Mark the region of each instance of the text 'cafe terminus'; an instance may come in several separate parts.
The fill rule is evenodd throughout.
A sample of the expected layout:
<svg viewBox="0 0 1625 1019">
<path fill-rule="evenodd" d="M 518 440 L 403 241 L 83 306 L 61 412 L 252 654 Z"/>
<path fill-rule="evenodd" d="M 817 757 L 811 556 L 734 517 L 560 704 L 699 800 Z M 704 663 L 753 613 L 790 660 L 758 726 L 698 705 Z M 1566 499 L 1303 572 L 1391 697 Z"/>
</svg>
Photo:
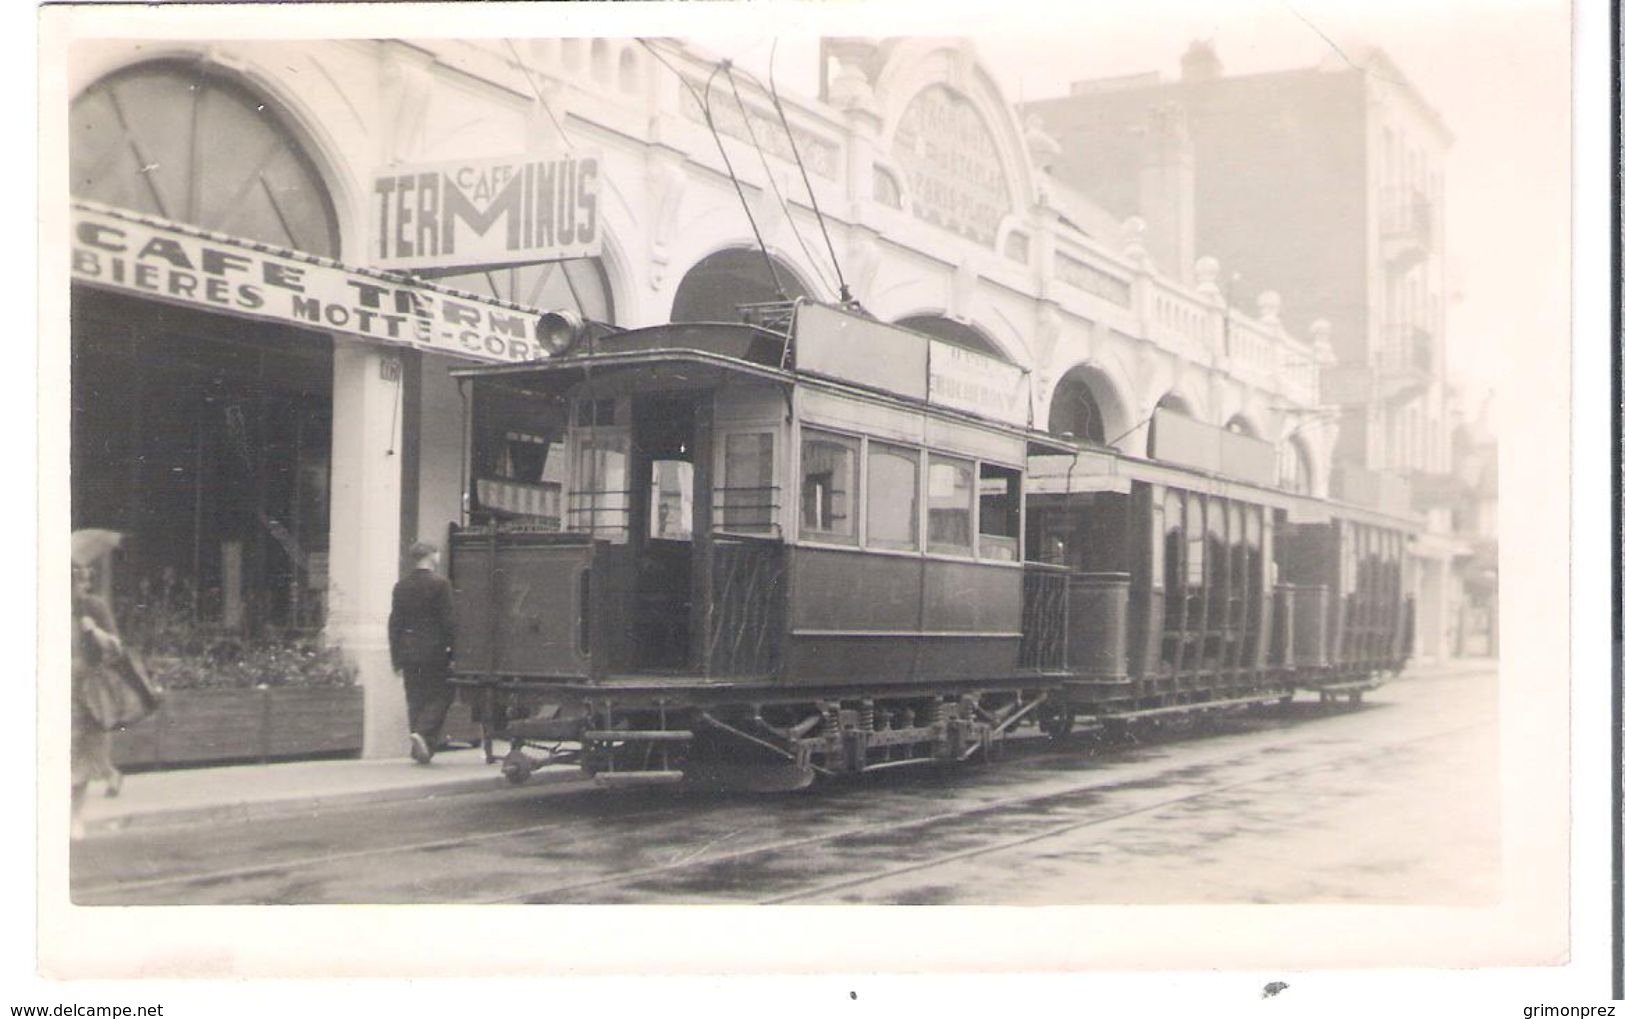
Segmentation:
<svg viewBox="0 0 1625 1019">
<path fill-rule="evenodd" d="M 1045 137 L 1026 129 L 965 41 L 917 40 L 870 48 L 843 64 L 818 100 L 786 98 L 783 124 L 764 89 L 717 101 L 713 133 L 683 81 L 704 79 L 712 65 L 670 40 L 662 63 L 631 40 L 322 40 L 307 42 L 103 43 L 70 62 L 69 148 L 73 525 L 122 532 L 109 592 L 116 609 L 264 642 L 319 635 L 358 667 L 365 700 L 365 754 L 400 754 L 405 704 L 388 662 L 384 622 L 403 547 L 420 538 L 444 544 L 465 498 L 464 399 L 450 369 L 542 357 L 537 323 L 551 309 L 617 325 L 734 319 L 736 305 L 776 296 L 836 300 L 838 267 L 870 313 L 1010 364 L 1030 377 L 1029 415 L 1036 425 L 1150 456 L 1152 421 L 1168 407 L 1218 428 L 1242 420 L 1286 483 L 1324 495 L 1334 431 L 1322 426 L 1315 372 L 1325 353 L 1269 320 L 1248 319 L 1136 254 L 1139 235 L 1092 213 L 1047 175 Z M 819 234 L 792 152 L 803 162 L 842 264 L 796 242 Z M 487 496 L 532 500 L 549 481 L 500 471 Z M 716 148 L 729 145 L 755 220 L 753 231 Z M 953 124 L 953 146 L 940 144 L 930 125 Z"/>
</svg>

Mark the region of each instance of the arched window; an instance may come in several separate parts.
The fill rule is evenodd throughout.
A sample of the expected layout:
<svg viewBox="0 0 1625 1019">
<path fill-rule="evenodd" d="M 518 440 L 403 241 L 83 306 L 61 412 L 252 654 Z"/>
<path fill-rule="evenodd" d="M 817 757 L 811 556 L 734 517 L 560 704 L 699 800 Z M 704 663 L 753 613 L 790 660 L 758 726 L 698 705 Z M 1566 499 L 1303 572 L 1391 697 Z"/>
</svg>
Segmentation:
<svg viewBox="0 0 1625 1019">
<path fill-rule="evenodd" d="M 1076 439 L 1104 445 L 1108 440 L 1104 418 L 1098 401 L 1086 382 L 1069 374 L 1059 384 L 1051 403 L 1048 430 L 1053 434 L 1064 436 L 1070 435 Z"/>
<path fill-rule="evenodd" d="M 738 320 L 738 306 L 811 296 L 808 286 L 783 261 L 753 248 L 735 248 L 713 253 L 694 265 L 686 274 L 678 287 L 671 315 L 672 322 L 732 322 Z M 783 293 L 775 289 L 774 274 Z"/>
<path fill-rule="evenodd" d="M 339 255 L 339 232 L 332 202 L 316 168 L 269 102 L 228 78 L 191 62 L 164 60 L 137 65 L 101 79 L 78 96 L 70 107 L 70 190 L 73 196 L 274 245 L 331 257 Z"/>
<path fill-rule="evenodd" d="M 637 53 L 633 47 L 629 46 L 621 51 L 618 71 L 619 87 L 622 91 L 631 92 L 637 89 L 639 82 Z"/>
<path fill-rule="evenodd" d="M 897 320 L 897 325 L 923 333 L 950 344 L 1003 361 L 1009 360 L 985 333 L 971 325 L 941 315 L 916 315 Z"/>
<path fill-rule="evenodd" d="M 436 282 L 442 285 L 515 303 L 528 308 L 575 311 L 592 322 L 615 323 L 614 300 L 602 262 L 596 258 L 579 258 L 456 274 L 438 278 Z"/>
</svg>

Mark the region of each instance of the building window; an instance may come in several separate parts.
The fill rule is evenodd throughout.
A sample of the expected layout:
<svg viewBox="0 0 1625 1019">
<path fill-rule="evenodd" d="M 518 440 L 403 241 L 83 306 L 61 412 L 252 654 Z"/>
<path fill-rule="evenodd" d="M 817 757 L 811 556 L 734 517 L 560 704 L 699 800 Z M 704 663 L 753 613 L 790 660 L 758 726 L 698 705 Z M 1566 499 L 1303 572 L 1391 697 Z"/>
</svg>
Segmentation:
<svg viewBox="0 0 1625 1019">
<path fill-rule="evenodd" d="M 775 529 L 778 487 L 774 482 L 773 434 L 769 432 L 727 433 L 723 440 L 722 486 L 716 496 L 720 527 L 725 530 L 753 534 L 772 533 Z"/>
<path fill-rule="evenodd" d="M 266 101 L 227 77 L 191 63 L 159 61 L 137 65 L 100 80 L 75 99 L 70 109 L 70 189 L 73 196 L 299 251 L 335 257 L 340 253 L 337 217 L 316 167 Z"/>
<path fill-rule="evenodd" d="M 866 503 L 867 543 L 872 547 L 905 550 L 919 549 L 918 519 L 919 455 L 915 450 L 872 441 L 869 445 L 867 499 Z"/>
<path fill-rule="evenodd" d="M 1014 562 L 1020 558 L 1021 510 L 1020 471 L 984 462 L 979 469 L 979 555 L 985 559 Z"/>
<path fill-rule="evenodd" d="M 974 464 L 969 461 L 932 454 L 929 459 L 928 480 L 928 526 L 927 551 L 957 555 L 970 556 L 973 550 L 971 537 L 975 492 L 973 484 Z"/>
<path fill-rule="evenodd" d="M 901 191 L 895 176 L 888 171 L 877 166 L 873 170 L 874 197 L 878 203 L 894 209 L 901 209 L 902 205 Z"/>
<path fill-rule="evenodd" d="M 858 440 L 804 429 L 801 452 L 801 513 L 800 534 L 803 539 L 851 544 L 857 542 L 856 513 L 858 490 L 857 466 L 859 445 Z"/>
</svg>

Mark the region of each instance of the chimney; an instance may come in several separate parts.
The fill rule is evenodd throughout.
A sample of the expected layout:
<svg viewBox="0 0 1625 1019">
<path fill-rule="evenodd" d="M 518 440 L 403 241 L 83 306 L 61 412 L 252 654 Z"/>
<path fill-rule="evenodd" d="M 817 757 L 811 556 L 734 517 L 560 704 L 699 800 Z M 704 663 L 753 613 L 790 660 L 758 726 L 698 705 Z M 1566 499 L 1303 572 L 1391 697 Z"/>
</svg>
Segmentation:
<svg viewBox="0 0 1625 1019">
<path fill-rule="evenodd" d="M 1210 82 L 1218 79 L 1222 76 L 1223 68 L 1211 40 L 1193 40 L 1181 60 L 1181 80 L 1188 83 Z"/>
<path fill-rule="evenodd" d="M 1139 213 L 1146 223 L 1145 243 L 1154 261 L 1189 284 L 1195 255 L 1194 176 L 1194 150 L 1184 110 L 1179 105 L 1169 104 L 1150 108 L 1139 176 Z"/>
</svg>

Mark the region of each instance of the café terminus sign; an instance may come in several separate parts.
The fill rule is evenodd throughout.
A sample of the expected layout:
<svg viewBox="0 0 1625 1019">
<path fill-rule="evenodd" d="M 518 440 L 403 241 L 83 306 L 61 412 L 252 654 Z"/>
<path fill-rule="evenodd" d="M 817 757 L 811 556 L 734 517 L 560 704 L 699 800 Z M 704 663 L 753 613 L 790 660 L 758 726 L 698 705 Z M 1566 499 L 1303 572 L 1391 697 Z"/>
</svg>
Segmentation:
<svg viewBox="0 0 1625 1019">
<path fill-rule="evenodd" d="M 230 239 L 88 203 L 74 203 L 71 212 L 71 269 L 73 280 L 204 309 L 229 312 L 309 328 L 335 331 L 469 359 L 499 362 L 531 360 L 546 353 L 536 340 L 538 313 L 496 301 L 345 266 L 313 256 Z"/>
<path fill-rule="evenodd" d="M 374 175 L 370 203 L 373 264 L 380 268 L 423 270 L 505 265 L 598 256 L 602 247 L 599 208 L 602 157 L 596 152 L 569 152 L 558 156 L 534 154 L 507 158 L 483 158 L 390 167 Z"/>
</svg>

